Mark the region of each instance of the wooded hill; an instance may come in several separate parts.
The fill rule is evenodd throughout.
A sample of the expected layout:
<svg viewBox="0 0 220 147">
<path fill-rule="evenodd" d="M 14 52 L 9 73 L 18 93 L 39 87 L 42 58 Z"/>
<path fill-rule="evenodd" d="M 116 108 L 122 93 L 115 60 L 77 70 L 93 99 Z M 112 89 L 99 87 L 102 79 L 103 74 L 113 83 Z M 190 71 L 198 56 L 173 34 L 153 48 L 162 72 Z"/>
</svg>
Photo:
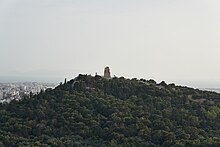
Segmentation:
<svg viewBox="0 0 220 147">
<path fill-rule="evenodd" d="M 0 146 L 82 146 L 127 146 L 125 147 L 134 146 L 204 146 L 220 146 L 220 94 L 186 87 L 176 86 L 172 84 L 167 85 L 164 81 L 158 84 L 153 80 L 119 78 L 115 77 L 108 80 L 98 76 L 80 75 L 76 78 L 58 86 L 54 89 L 48 89 L 39 93 L 38 95 L 32 95 L 24 97 L 22 101 L 13 101 L 9 104 L 4 104 L 0 105 Z"/>
</svg>

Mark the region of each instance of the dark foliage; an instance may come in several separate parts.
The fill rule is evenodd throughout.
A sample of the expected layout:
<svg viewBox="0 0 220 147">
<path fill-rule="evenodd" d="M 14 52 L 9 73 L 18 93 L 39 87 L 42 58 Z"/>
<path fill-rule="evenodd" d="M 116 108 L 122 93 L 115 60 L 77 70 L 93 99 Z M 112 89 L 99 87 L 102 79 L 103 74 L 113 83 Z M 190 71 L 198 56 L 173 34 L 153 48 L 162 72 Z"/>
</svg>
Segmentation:
<svg viewBox="0 0 220 147">
<path fill-rule="evenodd" d="M 0 105 L 0 146 L 97 146 L 150 146 L 154 147 L 159 146 L 220 146 L 220 94 L 185 87 L 177 86 L 163 82 L 159 84 L 152 80 L 147 81 L 143 79 L 139 80 L 136 79 L 114 78 L 107 80 L 99 76 L 94 77 L 85 75 L 79 75 L 78 77 L 70 81 L 60 85 L 53 90 L 49 89 L 36 95 L 29 97 L 24 97 L 20 102 L 14 101 L 9 104 Z"/>
</svg>

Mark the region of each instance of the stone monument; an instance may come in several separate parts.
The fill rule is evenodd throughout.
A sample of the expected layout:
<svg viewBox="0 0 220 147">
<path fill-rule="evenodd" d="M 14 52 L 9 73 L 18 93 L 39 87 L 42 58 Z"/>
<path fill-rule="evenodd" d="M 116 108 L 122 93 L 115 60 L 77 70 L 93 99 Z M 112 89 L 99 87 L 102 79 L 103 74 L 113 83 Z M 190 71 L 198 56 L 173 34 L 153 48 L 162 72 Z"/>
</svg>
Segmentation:
<svg viewBox="0 0 220 147">
<path fill-rule="evenodd" d="M 104 78 L 109 79 L 111 78 L 110 73 L 110 69 L 107 65 L 107 67 L 105 67 L 104 72 Z"/>
</svg>

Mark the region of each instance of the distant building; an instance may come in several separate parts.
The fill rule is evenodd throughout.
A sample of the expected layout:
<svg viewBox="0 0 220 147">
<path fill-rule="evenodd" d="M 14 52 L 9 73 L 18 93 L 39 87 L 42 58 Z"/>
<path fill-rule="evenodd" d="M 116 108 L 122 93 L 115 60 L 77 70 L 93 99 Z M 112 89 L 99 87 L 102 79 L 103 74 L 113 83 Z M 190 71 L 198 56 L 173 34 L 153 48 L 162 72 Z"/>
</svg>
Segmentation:
<svg viewBox="0 0 220 147">
<path fill-rule="evenodd" d="M 107 65 L 107 67 L 105 67 L 104 72 L 104 78 L 109 79 L 111 78 L 110 73 L 110 69 Z"/>
<path fill-rule="evenodd" d="M 0 92 L 0 100 L 3 99 L 3 92 Z"/>
</svg>

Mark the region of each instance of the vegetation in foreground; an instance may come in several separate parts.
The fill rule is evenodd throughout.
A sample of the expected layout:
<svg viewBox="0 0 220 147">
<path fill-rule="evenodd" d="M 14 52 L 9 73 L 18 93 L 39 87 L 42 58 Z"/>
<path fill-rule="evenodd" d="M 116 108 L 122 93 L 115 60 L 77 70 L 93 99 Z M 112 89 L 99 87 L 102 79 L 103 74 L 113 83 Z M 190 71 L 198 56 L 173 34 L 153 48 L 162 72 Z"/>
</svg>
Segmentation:
<svg viewBox="0 0 220 147">
<path fill-rule="evenodd" d="M 153 80 L 138 80 L 136 79 L 114 78 L 107 80 L 99 76 L 78 75 L 78 77 L 53 89 L 48 89 L 39 93 L 38 95 L 32 95 L 20 101 L 14 101 L 9 104 L 0 105 L 0 146 L 97 146 L 156 146 L 220 146 L 220 94 L 213 92 L 203 91 L 186 87 L 176 86 L 172 84 L 167 85 L 164 81 L 158 84 Z"/>
</svg>

